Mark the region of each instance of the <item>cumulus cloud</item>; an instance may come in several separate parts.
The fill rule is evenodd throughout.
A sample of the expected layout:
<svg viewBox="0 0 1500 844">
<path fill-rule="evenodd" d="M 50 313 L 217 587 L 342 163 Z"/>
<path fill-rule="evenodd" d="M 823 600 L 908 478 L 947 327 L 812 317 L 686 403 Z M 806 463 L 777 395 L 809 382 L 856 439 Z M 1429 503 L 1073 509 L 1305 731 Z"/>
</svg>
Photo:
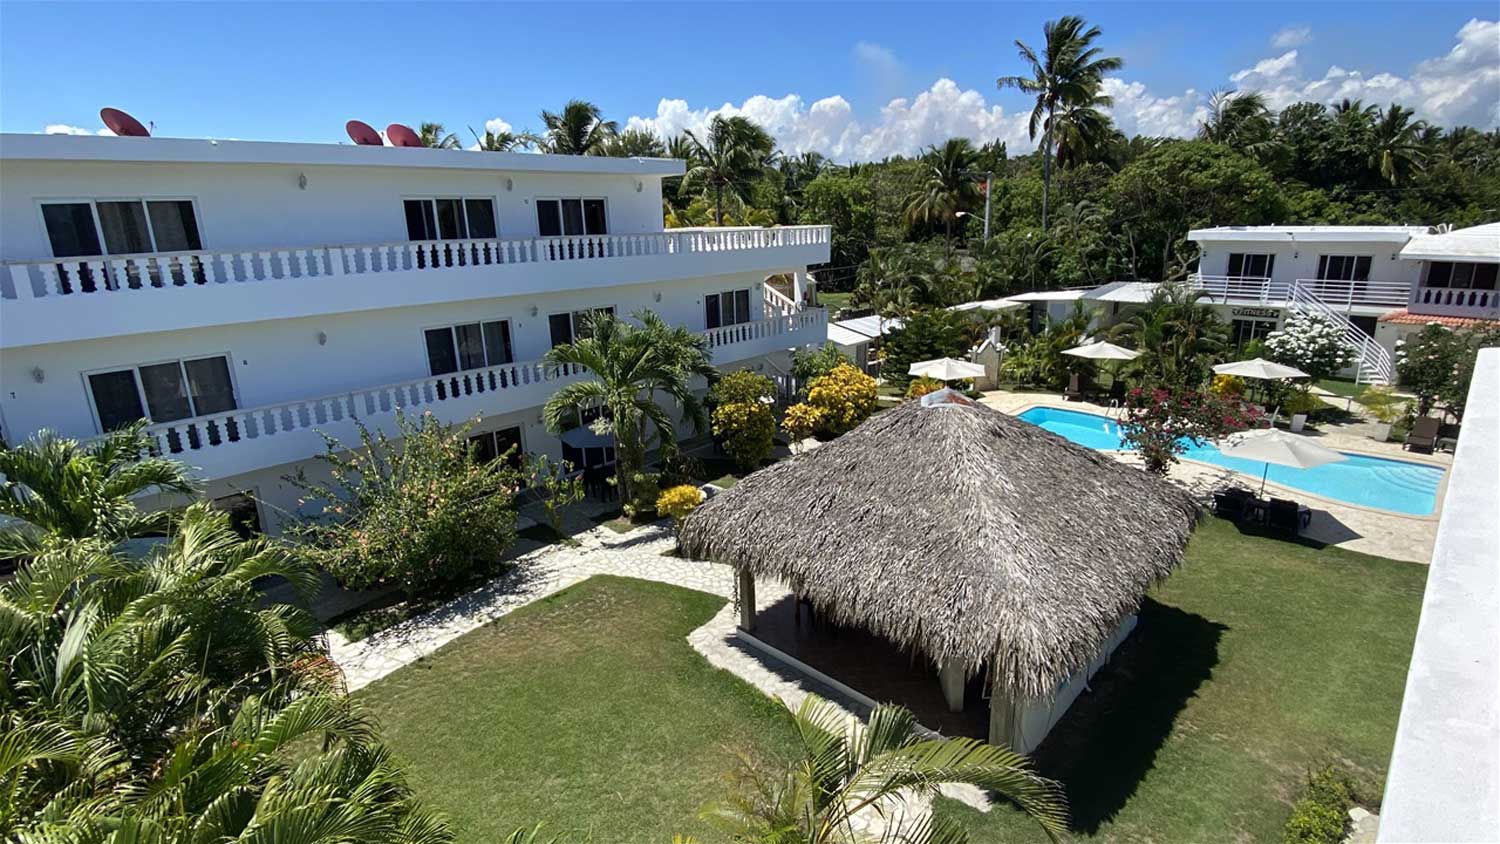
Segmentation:
<svg viewBox="0 0 1500 844">
<path fill-rule="evenodd" d="M 1165 137 L 1187 137 L 1193 135 L 1207 116 L 1206 99 L 1192 88 L 1177 96 L 1161 96 L 1150 93 L 1141 82 L 1128 82 L 1115 78 L 1105 78 L 1103 92 L 1114 99 L 1111 115 L 1122 132 L 1132 136 L 1138 134 Z"/>
<path fill-rule="evenodd" d="M 92 130 L 66 124 L 47 124 L 42 131 L 46 134 L 57 134 L 91 136 L 89 135 L 113 136 L 113 132 L 107 128 Z"/>
<path fill-rule="evenodd" d="M 1314 39 L 1311 28 L 1307 26 L 1286 26 L 1274 33 L 1269 43 L 1273 48 L 1283 50 L 1306 45 Z"/>
<path fill-rule="evenodd" d="M 486 121 L 484 125 L 487 132 L 498 135 L 513 131 L 512 125 L 499 117 L 495 117 Z"/>
<path fill-rule="evenodd" d="M 1258 62 L 1251 68 L 1238 71 L 1230 76 L 1231 81 L 1243 85 L 1258 85 L 1273 84 L 1285 78 L 1297 67 L 1298 50 L 1291 50 L 1277 57 L 1264 59 Z"/>
</svg>

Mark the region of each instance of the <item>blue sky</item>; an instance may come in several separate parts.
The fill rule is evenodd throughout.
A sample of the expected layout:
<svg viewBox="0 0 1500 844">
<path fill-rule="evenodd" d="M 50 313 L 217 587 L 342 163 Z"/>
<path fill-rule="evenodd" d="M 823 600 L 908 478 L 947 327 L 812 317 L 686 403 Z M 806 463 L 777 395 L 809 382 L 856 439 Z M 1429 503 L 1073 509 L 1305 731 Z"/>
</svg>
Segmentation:
<svg viewBox="0 0 1500 844">
<path fill-rule="evenodd" d="M 595 101 L 610 118 L 668 132 L 697 126 L 726 104 L 767 124 L 790 149 L 818 149 L 844 160 L 910 151 L 951 134 L 1003 139 L 1024 150 L 1024 96 L 995 90 L 994 77 L 1023 71 L 1011 41 L 1040 42 L 1042 22 L 1072 12 L 1103 28 L 1102 47 L 1127 61 L 1109 85 L 1117 100 L 1115 117 L 1126 130 L 1169 135 L 1191 133 L 1209 91 L 1223 87 L 1262 88 L 1275 102 L 1354 95 L 1381 102 L 1397 97 L 1434 122 L 1500 124 L 1500 14 L 1491 2 L 1355 3 L 785 4 L 342 4 L 0 4 L 0 128 L 7 132 L 96 131 L 99 107 L 113 104 L 154 123 L 160 135 L 279 140 L 339 141 L 350 116 L 372 123 L 440 121 L 470 140 L 465 126 L 538 127 L 537 113 L 577 96 Z"/>
</svg>

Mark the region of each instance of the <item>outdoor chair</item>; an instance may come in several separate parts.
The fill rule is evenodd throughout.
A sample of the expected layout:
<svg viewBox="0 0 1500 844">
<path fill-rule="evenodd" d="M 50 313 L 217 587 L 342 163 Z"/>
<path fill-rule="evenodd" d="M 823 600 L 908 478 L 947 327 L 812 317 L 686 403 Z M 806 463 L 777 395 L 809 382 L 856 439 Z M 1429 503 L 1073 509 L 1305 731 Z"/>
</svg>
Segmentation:
<svg viewBox="0 0 1500 844">
<path fill-rule="evenodd" d="M 1117 379 L 1112 382 L 1108 392 L 1108 398 L 1117 401 L 1123 401 L 1127 393 L 1127 384 Z"/>
<path fill-rule="evenodd" d="M 1404 441 L 1403 448 L 1409 450 L 1420 450 L 1431 453 L 1436 446 L 1441 426 L 1441 419 L 1425 416 L 1417 419 Z"/>
<path fill-rule="evenodd" d="M 1247 505 L 1254 500 L 1254 495 L 1249 491 L 1242 488 L 1228 488 L 1215 493 L 1213 500 L 1213 510 L 1219 517 L 1238 521 L 1247 515 Z"/>
<path fill-rule="evenodd" d="M 1267 526 L 1272 529 L 1296 535 L 1309 525 L 1311 520 L 1311 510 L 1305 506 L 1291 500 L 1271 498 L 1267 512 Z"/>
</svg>

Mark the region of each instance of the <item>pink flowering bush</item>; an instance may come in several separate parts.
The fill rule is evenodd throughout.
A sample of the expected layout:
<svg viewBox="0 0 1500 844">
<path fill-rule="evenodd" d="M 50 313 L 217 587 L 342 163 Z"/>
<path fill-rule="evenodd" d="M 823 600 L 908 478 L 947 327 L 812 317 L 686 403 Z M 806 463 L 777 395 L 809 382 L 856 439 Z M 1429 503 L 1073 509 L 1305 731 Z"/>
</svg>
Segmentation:
<svg viewBox="0 0 1500 844">
<path fill-rule="evenodd" d="M 1257 409 L 1243 402 L 1236 396 L 1222 396 L 1210 391 L 1158 387 L 1153 389 L 1136 388 L 1127 393 L 1120 422 L 1121 435 L 1126 445 L 1140 452 L 1148 471 L 1164 476 L 1190 443 L 1200 444 L 1252 426 L 1261 414 Z"/>
<path fill-rule="evenodd" d="M 352 448 L 326 436 L 327 452 L 320 457 L 330 476 L 329 482 L 310 482 L 304 472 L 288 480 L 304 492 L 304 501 L 323 504 L 323 511 L 290 529 L 300 557 L 329 571 L 342 585 L 355 589 L 396 588 L 413 597 L 451 590 L 497 563 L 515 535 L 515 497 L 521 478 L 506 455 L 488 462 L 479 461 L 467 437 L 473 423 L 446 426 L 428 412 L 414 421 L 399 413 L 395 438 L 360 425 L 360 444 Z"/>
</svg>

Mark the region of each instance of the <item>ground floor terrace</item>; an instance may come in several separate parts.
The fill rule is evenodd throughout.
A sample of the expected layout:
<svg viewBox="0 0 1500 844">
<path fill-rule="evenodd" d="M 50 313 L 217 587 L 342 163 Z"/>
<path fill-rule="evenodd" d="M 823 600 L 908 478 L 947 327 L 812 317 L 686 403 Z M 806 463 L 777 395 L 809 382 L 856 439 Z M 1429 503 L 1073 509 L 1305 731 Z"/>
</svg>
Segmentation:
<svg viewBox="0 0 1500 844">
<path fill-rule="evenodd" d="M 725 566 L 677 558 L 670 530 L 661 524 L 618 534 L 575 515 L 576 545 L 529 545 L 511 573 L 462 599 L 357 642 L 329 637 L 358 699 L 374 711 L 421 793 L 452 816 L 461 842 L 493 842 L 516 827 L 544 821 L 549 831 L 597 841 L 668 841 L 676 832 L 725 841 L 701 811 L 735 794 L 740 759 L 773 768 L 794 756 L 795 739 L 782 703 L 796 704 L 809 692 L 831 697 L 859 716 L 864 705 L 808 674 L 765 655 L 737 637 L 732 572 Z M 1034 756 L 1043 772 L 1064 782 L 1072 808 L 1071 839 L 1083 841 L 1276 841 L 1310 768 L 1331 761 L 1355 773 L 1368 800 L 1378 797 L 1388 760 L 1427 568 L 1306 540 L 1287 541 L 1209 518 L 1192 538 L 1184 567 L 1147 598 L 1134 631 Z M 963 721 L 945 721 L 936 674 L 873 641 L 843 640 L 863 660 L 822 662 L 837 680 L 869 697 L 903 703 L 945 730 L 964 731 Z M 968 828 L 975 842 L 1043 840 L 1040 832 L 1014 810 L 959 793 L 933 807 Z M 784 587 L 757 583 L 760 612 L 795 626 Z"/>
</svg>

